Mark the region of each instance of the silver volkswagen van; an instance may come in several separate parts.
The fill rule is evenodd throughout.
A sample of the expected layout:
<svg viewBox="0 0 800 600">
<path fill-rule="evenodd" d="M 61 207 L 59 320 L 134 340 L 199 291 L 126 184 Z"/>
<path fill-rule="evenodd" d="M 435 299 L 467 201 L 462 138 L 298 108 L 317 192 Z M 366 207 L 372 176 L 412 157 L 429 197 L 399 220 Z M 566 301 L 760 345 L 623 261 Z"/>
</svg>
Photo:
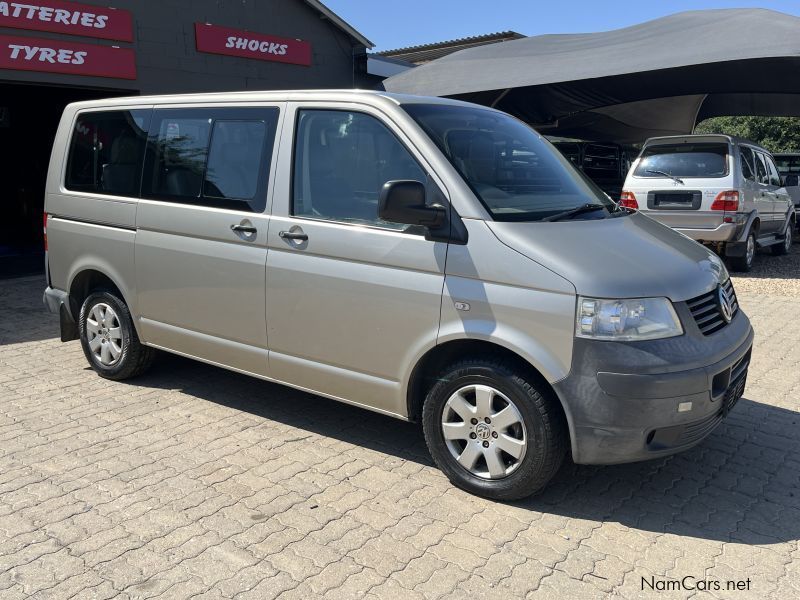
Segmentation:
<svg viewBox="0 0 800 600">
<path fill-rule="evenodd" d="M 79 339 L 91 367 L 102 377 L 119 380 L 142 374 L 160 349 L 422 424 L 432 457 L 453 483 L 471 492 L 496 499 L 521 498 L 543 489 L 569 452 L 576 463 L 606 464 L 655 458 L 689 448 L 711 433 L 743 394 L 753 339 L 752 327 L 739 306 L 726 269 L 715 254 L 672 229 L 612 202 L 530 127 L 502 112 L 457 101 L 372 92 L 327 90 L 120 98 L 71 104 L 65 109 L 52 152 L 46 195 L 47 281 L 44 303 L 60 316 L 61 340 Z"/>
</svg>

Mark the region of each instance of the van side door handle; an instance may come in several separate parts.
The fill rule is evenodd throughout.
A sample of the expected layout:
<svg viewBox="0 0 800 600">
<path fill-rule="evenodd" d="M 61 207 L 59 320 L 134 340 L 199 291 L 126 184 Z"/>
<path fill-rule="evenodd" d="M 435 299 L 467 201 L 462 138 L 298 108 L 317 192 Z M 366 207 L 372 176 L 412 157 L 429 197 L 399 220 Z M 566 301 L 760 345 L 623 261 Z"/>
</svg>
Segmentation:
<svg viewBox="0 0 800 600">
<path fill-rule="evenodd" d="M 235 232 L 250 234 L 254 234 L 257 233 L 257 228 L 253 226 L 249 226 L 240 224 L 235 224 L 230 226 L 230 229 Z"/>
<path fill-rule="evenodd" d="M 308 240 L 308 235 L 302 232 L 280 231 L 278 236 L 283 239 L 306 241 Z"/>
</svg>

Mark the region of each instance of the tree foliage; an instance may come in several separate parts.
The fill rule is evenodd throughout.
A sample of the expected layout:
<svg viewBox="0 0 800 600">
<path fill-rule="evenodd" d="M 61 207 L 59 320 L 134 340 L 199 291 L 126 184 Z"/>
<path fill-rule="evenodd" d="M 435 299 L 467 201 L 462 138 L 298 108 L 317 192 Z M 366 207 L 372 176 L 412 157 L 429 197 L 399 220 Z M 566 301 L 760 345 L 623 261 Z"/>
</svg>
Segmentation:
<svg viewBox="0 0 800 600">
<path fill-rule="evenodd" d="M 800 118 L 793 117 L 730 116 L 710 118 L 698 123 L 695 129 L 695 133 L 720 133 L 737 136 L 748 139 L 761 145 L 772 152 L 779 152 L 800 151 Z"/>
</svg>

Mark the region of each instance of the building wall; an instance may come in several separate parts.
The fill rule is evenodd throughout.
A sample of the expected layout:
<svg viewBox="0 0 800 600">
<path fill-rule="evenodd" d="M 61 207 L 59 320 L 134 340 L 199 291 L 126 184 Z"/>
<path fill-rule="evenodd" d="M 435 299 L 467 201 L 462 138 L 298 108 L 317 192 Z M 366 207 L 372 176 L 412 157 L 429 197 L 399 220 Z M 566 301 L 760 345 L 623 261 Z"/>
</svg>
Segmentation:
<svg viewBox="0 0 800 600">
<path fill-rule="evenodd" d="M 0 34 L 130 47 L 136 51 L 137 80 L 128 80 L 0 69 L 0 80 L 97 87 L 148 94 L 152 93 L 306 88 L 361 87 L 366 66 L 365 49 L 302 0 L 82 0 L 81 4 L 114 7 L 129 10 L 134 16 L 134 43 L 115 42 L 62 34 L 0 27 Z M 312 66 L 306 66 L 202 53 L 195 49 L 195 22 L 245 29 L 255 32 L 308 41 L 312 47 Z"/>
</svg>

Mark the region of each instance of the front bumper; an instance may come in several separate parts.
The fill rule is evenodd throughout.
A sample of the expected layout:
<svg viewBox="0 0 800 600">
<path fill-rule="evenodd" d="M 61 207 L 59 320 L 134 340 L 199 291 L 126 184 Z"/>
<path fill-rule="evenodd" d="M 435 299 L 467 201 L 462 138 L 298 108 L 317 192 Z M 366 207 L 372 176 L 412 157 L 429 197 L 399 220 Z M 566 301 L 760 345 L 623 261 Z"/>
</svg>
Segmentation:
<svg viewBox="0 0 800 600">
<path fill-rule="evenodd" d="M 740 309 L 729 325 L 706 337 L 696 326 L 685 304 L 676 302 L 675 308 L 684 324 L 684 335 L 669 339 L 638 342 L 615 342 L 575 339 L 571 375 L 554 385 L 567 413 L 570 429 L 574 462 L 585 464 L 612 464 L 651 459 L 685 450 L 702 441 L 721 421 L 744 391 L 754 334 L 746 315 Z"/>
</svg>

